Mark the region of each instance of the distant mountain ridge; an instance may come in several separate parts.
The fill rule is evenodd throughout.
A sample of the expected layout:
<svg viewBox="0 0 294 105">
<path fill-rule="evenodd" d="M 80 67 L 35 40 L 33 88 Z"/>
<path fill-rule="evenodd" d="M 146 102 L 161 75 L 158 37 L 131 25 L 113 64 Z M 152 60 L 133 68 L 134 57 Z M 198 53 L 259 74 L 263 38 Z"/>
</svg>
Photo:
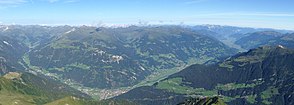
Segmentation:
<svg viewBox="0 0 294 105">
<path fill-rule="evenodd" d="M 274 31 L 285 34 L 286 33 L 293 33 L 294 31 L 292 30 L 282 30 L 267 28 L 258 28 L 242 27 L 230 26 L 214 25 L 199 25 L 195 26 L 192 26 L 191 28 L 198 31 L 200 30 L 204 30 L 213 32 L 216 34 L 212 34 L 210 35 L 221 40 L 232 37 L 233 38 L 239 38 L 244 37 L 244 34 L 257 32 L 266 31 Z"/>
<path fill-rule="evenodd" d="M 267 45 L 275 46 L 278 45 L 282 45 L 286 47 L 293 48 L 294 48 L 294 38 L 293 40 L 294 34 L 292 33 L 283 34 L 278 32 L 272 31 L 262 31 L 264 32 L 260 32 L 250 33 L 236 41 L 235 43 L 246 49 L 254 48 L 257 47 Z"/>
</svg>

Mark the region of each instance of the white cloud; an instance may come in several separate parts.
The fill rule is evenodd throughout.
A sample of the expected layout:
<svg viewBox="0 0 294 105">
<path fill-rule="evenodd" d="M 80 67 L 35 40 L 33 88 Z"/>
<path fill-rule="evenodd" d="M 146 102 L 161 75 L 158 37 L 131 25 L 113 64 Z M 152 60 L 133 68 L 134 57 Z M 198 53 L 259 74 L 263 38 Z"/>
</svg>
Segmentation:
<svg viewBox="0 0 294 105">
<path fill-rule="evenodd" d="M 0 5 L 15 5 L 22 4 L 27 2 L 27 0 L 0 0 Z"/>
<path fill-rule="evenodd" d="M 195 4 L 207 1 L 209 0 L 190 0 L 183 3 L 186 4 L 190 4 L 188 5 L 192 4 Z"/>
<path fill-rule="evenodd" d="M 78 2 L 80 0 L 65 0 L 65 3 L 71 3 Z"/>
<path fill-rule="evenodd" d="M 235 16 L 255 16 L 270 17 L 294 17 L 294 14 L 292 13 L 245 13 L 239 12 L 237 13 L 217 13 L 201 14 L 196 15 L 199 16 L 211 16 L 209 17 L 214 16 L 226 16 L 230 17 Z"/>
<path fill-rule="evenodd" d="M 66 3 L 72 3 L 80 1 L 78 0 L 0 0 L 0 7 L 6 7 L 15 6 L 26 3 L 33 3 L 39 1 L 43 1 L 51 3 L 61 2 Z"/>
<path fill-rule="evenodd" d="M 73 3 L 78 1 L 80 0 L 42 0 L 44 1 L 48 1 L 50 3 L 62 2 L 65 3 Z"/>
<path fill-rule="evenodd" d="M 250 16 L 265 16 L 278 17 L 294 17 L 294 14 L 284 13 L 251 13 L 245 14 L 247 13 L 243 14 L 239 14 L 239 15 Z"/>
</svg>

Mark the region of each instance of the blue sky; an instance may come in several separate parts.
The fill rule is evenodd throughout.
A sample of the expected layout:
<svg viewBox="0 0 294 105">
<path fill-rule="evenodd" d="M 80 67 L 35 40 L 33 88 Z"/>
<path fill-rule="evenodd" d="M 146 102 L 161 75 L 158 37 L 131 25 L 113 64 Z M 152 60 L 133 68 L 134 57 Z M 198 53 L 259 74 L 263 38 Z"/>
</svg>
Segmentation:
<svg viewBox="0 0 294 105">
<path fill-rule="evenodd" d="M 205 24 L 234 25 L 233 26 L 261 27 L 270 28 L 289 29 L 294 30 L 294 0 L 0 0 L 0 24 L 37 24 L 60 25 L 66 24 L 71 25 L 78 25 L 85 24 L 89 25 L 104 24 L 136 24 L 140 22 L 151 24 L 184 24 L 188 25 Z"/>
</svg>

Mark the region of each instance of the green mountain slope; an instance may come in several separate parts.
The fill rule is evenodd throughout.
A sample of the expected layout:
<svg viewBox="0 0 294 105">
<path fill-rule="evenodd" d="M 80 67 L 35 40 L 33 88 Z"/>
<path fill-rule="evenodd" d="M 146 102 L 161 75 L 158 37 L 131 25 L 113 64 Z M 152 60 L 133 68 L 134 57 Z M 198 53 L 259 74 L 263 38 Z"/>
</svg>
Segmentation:
<svg viewBox="0 0 294 105">
<path fill-rule="evenodd" d="M 74 97 L 67 97 L 57 100 L 54 101 L 46 104 L 44 105 L 67 105 L 65 104 L 72 105 L 86 105 L 86 102 L 84 100 Z M 89 105 L 88 103 L 87 105 Z"/>
<path fill-rule="evenodd" d="M 167 78 L 149 87 L 139 87 L 117 97 L 119 99 L 128 99 L 144 104 L 149 104 L 153 103 L 160 104 L 166 103 L 171 104 L 178 103 L 188 97 L 211 96 L 219 95 L 227 104 L 232 105 L 240 104 L 245 105 L 263 105 L 267 104 L 282 105 L 289 105 L 293 104 L 293 94 L 294 72 L 293 70 L 294 66 L 293 62 L 294 56 L 294 50 L 285 48 L 281 46 L 273 47 L 266 46 L 253 49 L 245 53 L 241 53 L 217 64 L 207 65 L 193 65 L 185 69 L 180 72 L 170 76 Z"/>
<path fill-rule="evenodd" d="M 7 105 L 21 104 L 22 105 L 42 104 L 53 101 L 54 100 L 68 96 L 74 96 L 78 97 L 89 98 L 90 97 L 86 95 L 65 85 L 62 84 L 49 79 L 41 78 L 32 74 L 28 73 L 9 72 L 0 78 L 0 104 Z"/>
<path fill-rule="evenodd" d="M 110 105 L 108 104 L 115 105 L 135 105 L 135 103 L 129 102 L 130 101 L 119 100 L 102 100 L 100 101 L 94 100 L 87 95 L 80 92 L 67 86 L 49 79 L 41 78 L 29 73 L 28 73 L 9 72 L 0 78 L 0 104 L 3 105 L 44 105 L 42 104 L 49 105 Z"/>
<path fill-rule="evenodd" d="M 107 100 L 97 101 L 91 100 L 87 100 L 80 98 L 73 97 L 71 96 L 72 97 L 67 97 L 57 100 L 54 101 L 46 104 L 44 105 L 135 105 L 137 104 L 128 101 L 118 100 Z"/>
<path fill-rule="evenodd" d="M 178 104 L 176 105 L 226 105 L 223 100 L 222 100 L 218 97 L 207 97 L 203 98 L 192 98 L 185 100 L 185 101 Z"/>
</svg>

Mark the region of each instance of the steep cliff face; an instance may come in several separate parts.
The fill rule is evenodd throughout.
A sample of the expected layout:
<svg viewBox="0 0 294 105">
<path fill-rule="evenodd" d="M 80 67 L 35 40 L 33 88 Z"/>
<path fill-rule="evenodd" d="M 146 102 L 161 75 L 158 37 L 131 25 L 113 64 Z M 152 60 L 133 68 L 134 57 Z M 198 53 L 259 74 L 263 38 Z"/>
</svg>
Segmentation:
<svg viewBox="0 0 294 105">
<path fill-rule="evenodd" d="M 142 95 L 135 98 L 144 104 L 150 102 L 150 101 L 144 100 L 145 96 L 144 94 L 151 92 L 154 90 L 166 92 L 169 94 L 173 93 L 175 97 L 166 98 L 164 102 L 176 103 L 178 99 L 182 99 L 188 96 L 210 96 L 219 95 L 224 99 L 226 103 L 233 105 L 238 104 L 250 105 L 273 104 L 286 104 L 288 105 L 293 104 L 293 100 L 294 66 L 294 50 L 285 48 L 282 46 L 275 47 L 261 47 L 247 51 L 249 52 L 239 54 L 217 64 L 209 65 L 193 65 L 176 74 L 172 75 L 166 79 L 157 83 L 150 87 L 133 89 Z M 124 98 L 133 97 L 134 95 L 132 91 L 116 98 Z M 158 97 L 155 93 L 152 97 Z M 150 100 L 155 101 L 157 100 Z"/>
</svg>

